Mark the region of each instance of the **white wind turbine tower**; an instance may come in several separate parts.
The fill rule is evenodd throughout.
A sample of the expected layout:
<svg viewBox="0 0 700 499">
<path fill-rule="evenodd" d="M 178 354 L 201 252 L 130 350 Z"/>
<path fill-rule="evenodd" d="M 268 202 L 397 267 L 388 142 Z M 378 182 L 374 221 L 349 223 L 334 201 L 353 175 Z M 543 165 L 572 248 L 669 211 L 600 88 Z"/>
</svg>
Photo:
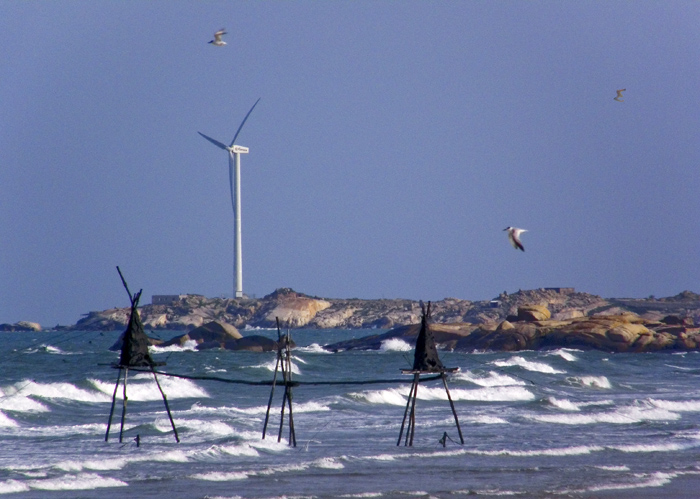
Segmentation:
<svg viewBox="0 0 700 499">
<path fill-rule="evenodd" d="M 228 146 L 218 141 L 199 132 L 200 135 L 218 147 L 225 150 L 229 153 L 229 171 L 231 194 L 231 198 L 234 215 L 234 295 L 237 298 L 243 297 L 242 284 L 242 253 L 241 230 L 241 199 L 240 176 L 240 154 L 244 154 L 249 152 L 248 148 L 234 144 L 243 126 L 260 99 L 260 97 L 250 109 L 244 118 L 235 134 L 231 144 Z"/>
</svg>

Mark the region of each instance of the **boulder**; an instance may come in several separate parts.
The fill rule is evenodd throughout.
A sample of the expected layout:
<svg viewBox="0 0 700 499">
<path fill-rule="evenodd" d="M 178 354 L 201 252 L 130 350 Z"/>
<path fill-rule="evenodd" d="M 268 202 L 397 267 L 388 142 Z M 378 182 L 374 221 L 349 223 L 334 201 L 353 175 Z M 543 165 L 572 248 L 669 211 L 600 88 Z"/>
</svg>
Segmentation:
<svg viewBox="0 0 700 499">
<path fill-rule="evenodd" d="M 263 327 L 275 327 L 277 318 L 284 326 L 292 328 L 304 327 L 321 311 L 331 307 L 331 303 L 325 300 L 313 298 L 298 293 L 288 288 L 282 288 L 277 290 L 272 294 L 265 297 L 268 303 L 262 319 L 255 322 L 254 326 Z"/>
<path fill-rule="evenodd" d="M 199 345 L 203 344 L 208 345 L 217 344 L 221 347 L 226 341 L 239 339 L 243 337 L 236 328 L 228 324 L 217 321 L 211 321 L 182 335 L 176 337 L 163 343 L 163 347 L 174 345 L 183 345 L 188 341 L 194 340 Z M 214 346 L 209 346 L 209 348 L 214 348 Z"/>
<path fill-rule="evenodd" d="M 542 321 L 547 320 L 551 318 L 551 314 L 547 307 L 539 305 L 526 305 L 518 307 L 518 316 L 517 314 L 518 321 L 525 321 L 529 322 L 536 321 Z"/>
</svg>

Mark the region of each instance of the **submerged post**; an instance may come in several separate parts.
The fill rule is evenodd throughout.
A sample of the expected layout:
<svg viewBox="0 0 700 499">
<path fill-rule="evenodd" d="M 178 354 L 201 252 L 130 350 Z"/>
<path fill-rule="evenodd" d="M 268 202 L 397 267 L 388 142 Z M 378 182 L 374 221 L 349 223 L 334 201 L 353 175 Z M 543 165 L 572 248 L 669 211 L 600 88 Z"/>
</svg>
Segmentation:
<svg viewBox="0 0 700 499">
<path fill-rule="evenodd" d="M 126 390 L 127 392 L 127 387 L 128 367 L 125 368 L 123 391 L 123 407 L 121 419 L 121 422 L 119 438 L 119 442 L 122 443 L 122 439 L 123 433 L 126 414 L 127 404 L 128 400 Z"/>
<path fill-rule="evenodd" d="M 111 407 L 109 416 L 107 428 L 105 436 L 105 442 L 108 441 L 111 424 L 114 411 L 115 408 L 116 396 L 118 389 L 121 376 L 121 367 L 118 371 L 118 375 L 113 394 L 112 399 Z"/>
</svg>

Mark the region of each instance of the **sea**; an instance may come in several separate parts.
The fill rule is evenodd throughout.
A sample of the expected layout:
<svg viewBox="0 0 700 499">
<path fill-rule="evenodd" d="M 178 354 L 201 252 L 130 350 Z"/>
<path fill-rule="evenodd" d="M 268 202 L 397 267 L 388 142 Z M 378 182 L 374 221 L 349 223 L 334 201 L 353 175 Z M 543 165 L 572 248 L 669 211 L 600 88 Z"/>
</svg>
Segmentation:
<svg viewBox="0 0 700 499">
<path fill-rule="evenodd" d="M 176 441 L 164 401 L 152 373 L 129 371 L 126 388 L 127 403 L 122 431 L 124 376 L 118 386 L 109 437 L 105 439 L 117 378 L 118 353 L 109 350 L 121 332 L 61 331 L 0 333 L 0 495 L 19 498 L 343 498 L 578 497 L 700 497 L 700 356 L 696 353 L 619 354 L 572 349 L 508 352 L 439 352 L 444 366 L 460 368 L 446 380 L 464 439 L 463 445 L 442 381 L 425 379 L 418 384 L 413 445 L 398 440 L 413 376 L 400 373 L 413 364 L 413 349 L 401 340 L 389 340 L 377 351 L 325 352 L 323 345 L 382 331 L 354 330 L 293 330 L 293 371 L 292 406 L 296 446 L 290 445 L 289 409 L 282 415 L 283 387 L 255 383 L 273 381 L 277 354 L 216 350 L 196 351 L 192 343 L 183 347 L 151 348 L 154 359 L 160 363 L 158 380 L 167 400 L 180 441 Z M 256 334 L 277 338 L 276 330 L 245 330 L 243 335 Z M 261 437 L 269 400 L 273 399 L 265 439 Z M 151 334 L 166 340 L 182 332 L 158 331 Z"/>
</svg>

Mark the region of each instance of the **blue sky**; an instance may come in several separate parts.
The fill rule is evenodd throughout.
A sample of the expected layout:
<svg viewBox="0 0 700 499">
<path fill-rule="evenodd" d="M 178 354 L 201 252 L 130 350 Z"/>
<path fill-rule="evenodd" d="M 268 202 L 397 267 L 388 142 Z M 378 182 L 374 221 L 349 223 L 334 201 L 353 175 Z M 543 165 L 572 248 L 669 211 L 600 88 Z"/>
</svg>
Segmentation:
<svg viewBox="0 0 700 499">
<path fill-rule="evenodd" d="M 75 323 L 85 312 L 129 304 L 114 266 L 120 265 L 133 291 L 143 288 L 145 305 L 153 294 L 195 293 L 231 297 L 233 284 L 233 217 L 230 203 L 226 154 L 198 136 L 197 130 L 228 143 L 249 107 L 260 98 L 237 142 L 251 149 L 242 159 L 243 292 L 260 297 L 280 287 L 333 298 L 489 299 L 504 291 L 566 285 L 606 297 L 670 296 L 684 290 L 700 291 L 700 3 L 691 1 L 484 2 L 378 1 L 326 2 L 5 2 L 0 2 L 0 278 L 0 322 L 35 321 L 45 326 Z M 504 227 L 524 227 L 524 254 L 509 246 Z M 226 48 L 206 44 L 220 27 L 228 28 Z M 613 101 L 617 88 L 626 88 L 623 102 Z"/>
</svg>

